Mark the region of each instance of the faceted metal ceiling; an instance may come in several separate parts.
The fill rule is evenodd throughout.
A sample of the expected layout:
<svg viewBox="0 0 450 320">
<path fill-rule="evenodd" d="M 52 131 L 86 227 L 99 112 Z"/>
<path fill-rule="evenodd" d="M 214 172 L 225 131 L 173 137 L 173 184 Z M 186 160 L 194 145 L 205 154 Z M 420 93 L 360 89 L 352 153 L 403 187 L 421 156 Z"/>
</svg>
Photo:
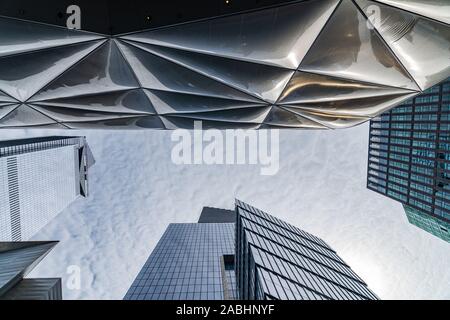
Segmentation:
<svg viewBox="0 0 450 320">
<path fill-rule="evenodd" d="M 23 127 L 123 129 L 160 129 L 193 128 L 195 121 L 203 121 L 203 128 L 279 128 L 330 129 L 350 127 L 362 123 L 450 77 L 450 33 L 448 1 L 440 0 L 383 0 L 306 0 L 257 11 L 115 36 L 109 36 L 4 17 L 0 17 L 0 128 Z"/>
</svg>

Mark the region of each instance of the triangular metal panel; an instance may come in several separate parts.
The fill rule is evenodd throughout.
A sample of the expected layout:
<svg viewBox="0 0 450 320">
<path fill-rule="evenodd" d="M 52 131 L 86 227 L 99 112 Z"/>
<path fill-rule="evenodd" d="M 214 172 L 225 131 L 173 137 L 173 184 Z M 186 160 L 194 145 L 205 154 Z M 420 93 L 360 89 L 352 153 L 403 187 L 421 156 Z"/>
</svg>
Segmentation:
<svg viewBox="0 0 450 320">
<path fill-rule="evenodd" d="M 109 112 L 105 112 L 90 110 L 75 109 L 67 108 L 63 108 L 48 106 L 41 104 L 32 104 L 33 108 L 42 113 L 55 120 L 59 122 L 77 122 L 96 121 L 100 121 L 123 118 L 136 117 L 136 114 L 119 113 Z"/>
<path fill-rule="evenodd" d="M 56 107 L 65 108 L 96 111 L 102 112 L 121 113 L 153 114 L 156 112 L 142 89 L 133 89 L 114 92 L 110 92 L 87 95 L 39 101 L 33 102 L 35 104 L 39 104 Z"/>
<path fill-rule="evenodd" d="M 257 123 L 249 123 L 231 122 L 221 121 L 201 120 L 201 125 L 203 130 L 214 129 L 222 130 L 229 129 L 244 129 L 242 130 L 258 129 L 261 125 Z M 170 130 L 179 129 L 195 129 L 195 123 L 199 121 L 198 119 L 185 118 L 174 116 L 161 116 L 162 121 L 163 121 L 166 128 Z"/>
<path fill-rule="evenodd" d="M 352 2 L 346 0 L 341 3 L 307 54 L 300 66 L 299 70 L 359 81 L 419 91 L 418 87 L 378 34 L 371 26 L 366 18 Z"/>
<path fill-rule="evenodd" d="M 450 76 L 450 26 L 442 23 L 427 19 L 422 17 L 393 7 L 366 0 L 357 0 L 358 5 L 366 12 L 372 8 L 377 7 L 379 17 L 370 19 L 373 25 L 422 89 L 425 90 L 442 81 Z"/>
<path fill-rule="evenodd" d="M 119 47 L 130 64 L 139 81 L 144 88 L 201 95 L 205 96 L 220 97 L 245 101 L 261 101 L 256 98 L 211 79 L 198 73 L 138 48 L 124 43 L 120 42 Z"/>
<path fill-rule="evenodd" d="M 271 108 L 269 105 L 264 107 L 256 108 L 249 108 L 230 110 L 207 112 L 192 113 L 178 114 L 173 114 L 172 117 L 178 117 L 189 118 L 199 120 L 206 120 L 222 122 L 235 123 L 233 122 L 242 123 L 262 123 L 266 117 Z"/>
<path fill-rule="evenodd" d="M 346 116 L 369 117 L 374 117 L 390 109 L 415 96 L 415 93 L 410 93 L 408 94 L 395 94 L 387 96 L 367 98 L 331 101 L 313 103 L 297 104 L 284 105 L 282 106 L 289 110 L 297 110 L 299 109 L 313 112 L 326 114 L 332 116 Z"/>
<path fill-rule="evenodd" d="M 0 102 L 2 103 L 6 103 L 4 102 L 8 103 L 10 102 L 15 103 L 13 102 L 18 102 L 18 101 L 9 96 L 4 93 L 0 91 Z"/>
<path fill-rule="evenodd" d="M 3 17 L 0 17 L 0 42 L 0 57 L 51 48 L 79 43 L 89 41 L 102 39 L 103 36 L 92 33 L 54 26 L 22 20 Z"/>
<path fill-rule="evenodd" d="M 54 120 L 33 109 L 29 106 L 22 104 L 9 113 L 7 115 L 0 119 L 0 128 L 8 127 L 12 127 L 33 126 L 44 125 L 56 123 Z"/>
<path fill-rule="evenodd" d="M 393 6 L 408 11 L 433 19 L 443 22 L 450 25 L 450 1 L 446 0 L 375 0 L 378 2 Z"/>
<path fill-rule="evenodd" d="M 258 63 L 274 65 L 287 68 L 296 69 L 339 2 L 339 0 L 313 0 L 284 5 L 279 7 L 203 21 L 127 35 L 122 38 L 141 42 L 165 46 Z"/>
<path fill-rule="evenodd" d="M 209 55 L 202 54 L 176 49 L 146 44 L 141 44 L 134 42 L 130 44 L 189 69 L 213 79 L 233 87 L 248 94 L 271 103 L 276 101 L 293 74 L 292 70 L 259 64 L 252 63 Z"/>
<path fill-rule="evenodd" d="M 413 93 L 418 95 L 418 92 L 368 83 L 361 82 L 324 75 L 303 72 L 297 71 L 286 87 L 279 100 L 278 103 L 283 104 L 315 103 L 324 102 L 345 101 L 359 99 L 398 95 L 404 95 Z"/>
<path fill-rule="evenodd" d="M 299 115 L 288 111 L 282 108 L 277 106 L 273 106 L 270 112 L 267 116 L 263 123 L 269 126 L 281 128 L 291 128 L 314 129 L 326 129 L 327 127 L 303 117 L 299 116 Z"/>
<path fill-rule="evenodd" d="M 38 51 L 26 54 L 23 54 L 0 58 L 0 89 L 11 96 L 23 102 L 27 100 L 44 86 L 84 57 L 101 44 L 99 40 L 98 41 Z"/>
<path fill-rule="evenodd" d="M 53 99 L 64 97 L 92 94 L 138 88 L 139 84 L 136 79 L 128 64 L 124 59 L 114 41 L 110 40 L 75 65 L 47 86 L 31 99 L 31 101 Z"/>
<path fill-rule="evenodd" d="M 6 104 L 4 105 L 0 104 L 0 120 L 11 112 L 19 106 L 19 104 Z"/>
<path fill-rule="evenodd" d="M 260 104 L 228 99 L 185 94 L 163 91 L 145 89 L 146 94 L 156 109 L 158 114 L 166 114 L 187 113 L 204 112 L 225 110 L 260 107 L 265 105 Z"/>
<path fill-rule="evenodd" d="M 290 111 L 295 113 L 310 120 L 318 123 L 330 129 L 339 129 L 352 127 L 363 123 L 371 119 L 368 117 L 353 117 L 334 115 L 329 115 L 321 113 L 312 112 L 304 110 L 295 109 L 295 110 L 291 108 Z"/>
<path fill-rule="evenodd" d="M 115 130 L 121 130 L 125 129 L 129 130 L 144 129 L 165 129 L 164 124 L 158 116 L 148 115 L 150 116 L 132 117 L 117 119 L 99 121 L 79 122 L 68 122 L 63 124 L 72 129 L 92 129 Z"/>
</svg>

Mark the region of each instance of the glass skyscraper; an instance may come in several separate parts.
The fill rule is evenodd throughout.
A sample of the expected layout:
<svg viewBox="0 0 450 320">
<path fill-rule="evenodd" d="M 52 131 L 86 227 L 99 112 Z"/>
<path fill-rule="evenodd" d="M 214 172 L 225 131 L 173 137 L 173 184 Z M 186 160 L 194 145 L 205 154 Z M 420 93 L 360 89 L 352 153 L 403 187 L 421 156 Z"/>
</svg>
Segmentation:
<svg viewBox="0 0 450 320">
<path fill-rule="evenodd" d="M 95 161 L 84 137 L 42 137 L 38 138 L 4 141 L 0 141 L 0 241 L 25 241 L 32 237 L 53 218 L 77 198 L 88 196 L 88 169 Z"/>
<path fill-rule="evenodd" d="M 348 265 L 322 240 L 236 199 L 237 224 L 236 229 L 236 268 L 237 286 L 240 298 L 246 300 L 265 300 L 269 299 L 288 300 L 365 300 L 377 299 L 376 295 L 370 291 L 364 281 L 356 275 Z"/>
<path fill-rule="evenodd" d="M 183 299 L 202 300 L 233 299 L 252 300 L 279 299 L 306 300 L 347 299 L 351 300 L 377 299 L 362 280 L 339 257 L 329 246 L 320 239 L 309 234 L 244 203 L 236 200 L 235 211 L 210 208 L 204 209 L 198 223 L 170 225 L 132 284 L 124 299 L 129 300 L 179 300 Z"/>
<path fill-rule="evenodd" d="M 53 248 L 58 243 L 54 241 L 41 241 L 37 242 L 0 242 L 0 300 L 62 300 L 62 287 L 60 278 L 24 278 Z"/>
<path fill-rule="evenodd" d="M 450 78 L 442 83 L 433 87 L 417 97 L 383 114 L 371 121 L 370 126 L 368 171 L 367 188 L 387 196 L 402 203 L 410 223 L 445 240 L 450 242 Z"/>
<path fill-rule="evenodd" d="M 219 300 L 224 299 L 224 288 L 221 262 L 224 255 L 234 255 L 234 223 L 190 223 L 186 224 L 170 224 L 156 247 L 138 275 L 125 297 L 126 300 Z"/>
</svg>

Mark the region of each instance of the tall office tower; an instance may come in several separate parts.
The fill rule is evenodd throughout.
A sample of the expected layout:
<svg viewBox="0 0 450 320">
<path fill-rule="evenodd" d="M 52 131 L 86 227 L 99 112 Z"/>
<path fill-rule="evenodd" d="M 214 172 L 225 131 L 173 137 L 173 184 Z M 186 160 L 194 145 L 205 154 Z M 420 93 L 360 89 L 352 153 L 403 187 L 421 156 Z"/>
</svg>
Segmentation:
<svg viewBox="0 0 450 320">
<path fill-rule="evenodd" d="M 174 224 L 170 224 L 154 250 L 139 273 L 126 295 L 124 300 L 220 300 L 225 298 L 223 280 L 226 275 L 222 273 L 223 256 L 234 255 L 234 226 L 235 216 L 228 211 L 219 209 L 205 208 L 202 213 L 199 220 L 208 222 Z M 221 217 L 222 213 L 226 217 Z"/>
<path fill-rule="evenodd" d="M 377 299 L 362 280 L 339 257 L 332 249 L 321 240 L 243 203 L 237 200 L 235 211 L 210 208 L 204 209 L 199 220 L 207 222 L 192 224 L 171 224 L 166 231 L 135 280 L 124 298 L 128 300 L 143 299 L 231 299 L 255 300 L 274 299 L 293 299 L 302 300 L 325 299 Z"/>
<path fill-rule="evenodd" d="M 372 190 L 387 196 L 402 203 L 410 223 L 450 243 L 450 78 L 442 83 L 431 88 L 421 95 L 396 108 L 379 116 L 370 123 L 369 152 L 367 187 Z"/>
<path fill-rule="evenodd" d="M 62 287 L 60 278 L 24 278 L 52 249 L 58 243 L 54 241 L 48 241 L 44 242 L 0 242 L 0 300 L 62 300 Z"/>
<path fill-rule="evenodd" d="M 38 138 L 4 141 L 0 141 L 0 241 L 22 241 L 30 239 L 34 235 L 52 219 L 77 198 L 88 196 L 88 170 L 95 162 L 88 145 L 84 137 L 41 137 Z"/>
<path fill-rule="evenodd" d="M 297 228 L 240 201 L 236 200 L 237 223 L 236 228 L 236 262 L 235 266 L 238 290 L 240 299 L 253 300 L 279 299 L 284 300 L 367 300 L 377 299 L 376 295 L 370 291 L 364 281 L 355 274 L 352 270 L 323 240 Z"/>
</svg>

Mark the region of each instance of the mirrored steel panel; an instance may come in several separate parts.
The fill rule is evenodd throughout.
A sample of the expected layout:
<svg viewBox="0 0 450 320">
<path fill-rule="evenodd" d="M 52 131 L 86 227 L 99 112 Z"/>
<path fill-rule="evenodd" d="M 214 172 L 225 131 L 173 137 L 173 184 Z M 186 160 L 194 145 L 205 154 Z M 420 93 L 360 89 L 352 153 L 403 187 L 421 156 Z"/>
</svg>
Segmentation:
<svg viewBox="0 0 450 320">
<path fill-rule="evenodd" d="M 233 58 L 238 60 L 269 64 L 287 68 L 296 69 L 319 33 L 331 15 L 339 0 L 312 0 L 290 4 L 271 9 L 263 10 L 242 15 L 236 15 L 199 22 L 186 24 L 128 35 L 122 38 L 136 41 L 204 53 L 211 55 Z"/>
<path fill-rule="evenodd" d="M 160 129 L 191 128 L 196 119 L 208 122 L 204 127 L 261 128 L 271 127 L 290 128 L 343 128 L 361 123 L 450 76 L 450 26 L 446 24 L 445 3 L 439 0 L 428 1 L 304 0 L 255 11 L 116 36 L 105 36 L 20 20 L 0 17 L 0 107 L 3 115 L 15 120 L 16 126 L 63 126 L 69 128 L 83 127 L 105 129 L 121 129 L 156 128 Z M 11 113 L 11 104 L 28 104 L 32 109 L 23 107 Z"/>
<path fill-rule="evenodd" d="M 447 0 L 376 0 L 378 2 L 386 4 L 402 9 L 433 19 L 443 22 L 450 25 L 450 2 Z"/>
<path fill-rule="evenodd" d="M 0 128 L 13 127 L 32 126 L 45 125 L 49 124 L 56 123 L 56 121 L 48 117 L 26 105 L 22 104 L 9 113 L 7 115 L 0 119 Z"/>
<path fill-rule="evenodd" d="M 146 129 L 165 129 L 164 125 L 161 120 L 158 116 L 144 116 L 140 117 L 133 117 L 116 119 L 99 121 L 75 122 L 68 122 L 63 124 L 71 129 L 94 129 L 117 130 L 121 130 L 125 129 L 129 130 Z"/>
<path fill-rule="evenodd" d="M 246 108 L 255 108 L 264 106 L 265 105 L 250 102 L 213 97 L 202 96 L 155 90 L 150 90 L 144 89 L 151 102 L 155 107 L 158 114 L 167 114 L 188 113 L 230 110 Z"/>
<path fill-rule="evenodd" d="M 115 119 L 127 118 L 132 117 L 136 117 L 136 114 L 119 113 L 88 110 L 79 109 L 63 108 L 48 106 L 42 104 L 38 105 L 33 103 L 32 107 L 36 110 L 45 115 L 59 122 L 74 122 L 95 121 L 99 121 Z"/>
<path fill-rule="evenodd" d="M 17 19 L 2 17 L 0 16 L 0 41 L 0 57 L 22 53 L 39 50 L 68 45 L 89 41 L 102 39 L 103 36 L 92 33 L 74 30 L 21 20 Z"/>
<path fill-rule="evenodd" d="M 371 118 L 366 117 L 352 116 L 344 116 L 333 114 L 328 114 L 321 112 L 317 112 L 313 110 L 307 110 L 296 108 L 288 107 L 284 107 L 285 109 L 295 113 L 314 122 L 316 122 L 330 129 L 338 129 L 356 126 L 370 119 Z"/>
<path fill-rule="evenodd" d="M 294 71 L 286 69 L 236 60 L 201 54 L 175 49 L 145 44 L 129 43 L 146 51 L 208 77 L 242 91 L 248 94 L 271 103 L 275 102 L 292 76 Z"/>
<path fill-rule="evenodd" d="M 46 100 L 41 102 L 37 101 L 31 104 L 43 104 L 54 107 L 96 111 L 104 112 L 117 113 L 156 114 L 156 112 L 149 100 L 144 92 L 144 89 L 134 89 L 130 90 L 125 90 L 110 92 L 86 95 Z"/>
<path fill-rule="evenodd" d="M 11 97 L 0 91 L 0 101 L 1 103 L 10 102 L 17 102 L 16 100 Z"/>
<path fill-rule="evenodd" d="M 198 120 L 220 121 L 232 123 L 251 123 L 260 124 L 266 117 L 271 107 L 265 106 L 266 107 L 252 108 L 248 108 L 229 110 L 215 111 L 207 112 L 189 113 L 175 115 L 178 117 L 188 118 Z"/>
<path fill-rule="evenodd" d="M 11 112 L 19 106 L 16 104 L 1 104 L 0 102 L 0 120 Z"/>
<path fill-rule="evenodd" d="M 295 113 L 289 111 L 281 107 L 277 106 L 273 106 L 263 123 L 262 127 L 271 128 L 282 128 L 286 127 L 288 128 L 315 129 L 327 129 L 327 127 L 303 117 Z"/>
<path fill-rule="evenodd" d="M 409 76 L 407 72 L 399 62 L 373 28 L 371 29 L 365 17 L 351 1 L 342 1 L 334 14 L 300 65 L 300 70 L 360 81 L 414 90 L 419 90 L 414 82 Z"/>
<path fill-rule="evenodd" d="M 98 41 L 91 42 L 68 46 L 48 49 L 24 54 L 4 57 L 0 58 L 0 89 L 11 96 L 23 102 L 27 100 L 44 86 L 84 57 L 102 43 Z"/>
<path fill-rule="evenodd" d="M 386 96 L 399 95 L 405 95 L 415 93 L 414 91 L 362 82 L 322 75 L 297 71 L 283 92 L 278 102 L 282 104 L 316 103 L 323 102 L 345 101 L 357 99 L 368 99 L 377 97 L 382 98 Z"/>
<path fill-rule="evenodd" d="M 128 64 L 122 56 L 113 40 L 109 40 L 99 48 L 78 63 L 47 86 L 33 97 L 30 101 L 39 101 L 57 98 L 91 94 L 135 88 L 140 87 Z"/>
<path fill-rule="evenodd" d="M 419 85 L 422 90 L 426 89 L 445 80 L 450 75 L 450 30 L 449 26 L 405 11 L 371 1 L 363 0 L 356 0 L 362 9 L 366 11 L 376 8 L 379 10 L 380 19 L 370 19 L 374 26 L 380 33 L 390 47 Z"/>
<path fill-rule="evenodd" d="M 374 97 L 363 99 L 340 100 L 336 101 L 322 102 L 315 103 L 295 104 L 285 105 L 283 106 L 290 110 L 304 110 L 317 113 L 324 114 L 330 117 L 334 116 L 339 117 L 345 116 L 350 117 L 354 116 L 363 117 L 374 117 L 384 110 L 387 110 L 407 100 L 416 94 L 409 94 L 394 95 L 379 97 Z"/>
<path fill-rule="evenodd" d="M 143 88 L 186 93 L 208 96 L 220 97 L 248 101 L 258 101 L 253 97 L 246 94 L 198 73 L 138 48 L 124 43 L 120 43 L 120 47 L 126 58 L 132 67 Z"/>
</svg>

